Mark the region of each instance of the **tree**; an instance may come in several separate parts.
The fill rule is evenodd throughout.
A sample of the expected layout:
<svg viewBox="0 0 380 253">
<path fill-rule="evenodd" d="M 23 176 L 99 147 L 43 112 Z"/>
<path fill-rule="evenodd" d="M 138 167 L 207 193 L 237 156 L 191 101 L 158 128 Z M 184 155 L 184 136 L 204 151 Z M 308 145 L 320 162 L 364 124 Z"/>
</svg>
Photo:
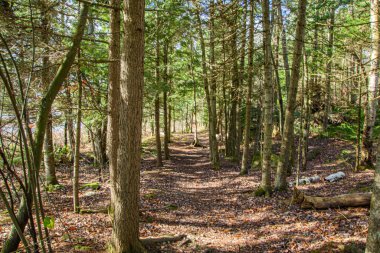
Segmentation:
<svg viewBox="0 0 380 253">
<path fill-rule="evenodd" d="M 254 1 L 250 0 L 250 10 L 249 12 L 250 16 L 249 20 L 250 22 L 249 26 L 248 53 L 248 81 L 247 85 L 248 87 L 246 101 L 245 127 L 244 130 L 244 141 L 242 161 L 240 174 L 248 174 L 249 152 L 250 139 L 251 123 L 251 108 L 252 104 L 251 99 L 252 94 L 253 76 L 253 58 L 254 36 Z"/>
<path fill-rule="evenodd" d="M 272 143 L 273 119 L 273 97 L 272 92 L 273 88 L 272 73 L 271 46 L 271 33 L 270 29 L 269 6 L 269 0 L 262 0 L 263 20 L 263 25 L 264 33 L 263 37 L 264 63 L 264 88 L 263 123 L 264 127 L 263 132 L 263 143 L 262 166 L 262 177 L 261 181 L 260 188 L 266 195 L 270 195 L 272 191 L 271 182 L 271 165 Z"/>
<path fill-rule="evenodd" d="M 370 60 L 370 67 L 368 87 L 367 104 L 365 112 L 364 124 L 363 131 L 362 139 L 361 158 L 360 166 L 370 167 L 374 167 L 373 137 L 373 131 L 375 123 L 377 106 L 378 102 L 376 98 L 378 93 L 378 86 L 379 46 L 379 3 L 375 0 L 371 0 L 370 17 L 371 29 L 372 45 Z"/>
<path fill-rule="evenodd" d="M 294 50 L 292 66 L 291 79 L 288 92 L 288 102 L 286 107 L 284 127 L 284 132 L 281 144 L 280 158 L 278 164 L 275 182 L 275 190 L 282 190 L 287 187 L 286 180 L 287 169 L 291 147 L 293 144 L 293 138 L 288 138 L 294 135 L 294 114 L 296 107 L 297 93 L 298 85 L 300 74 L 300 64 L 302 60 L 302 53 L 304 41 L 305 28 L 306 22 L 306 10 L 307 0 L 299 0 L 298 9 L 298 18 L 296 34 L 296 44 Z"/>
<path fill-rule="evenodd" d="M 120 102 L 120 111 L 124 113 L 119 113 L 119 147 L 117 165 L 118 163 L 117 172 L 113 176 L 113 180 L 112 184 L 114 196 L 113 211 L 112 248 L 114 252 L 129 252 L 133 253 L 146 252 L 139 239 L 139 194 L 141 159 L 142 112 L 143 106 L 144 64 L 144 18 L 145 0 L 124 0 L 124 6 L 123 10 L 124 18 L 124 41 L 122 49 L 123 55 L 122 59 L 120 91 L 121 95 Z"/>
</svg>

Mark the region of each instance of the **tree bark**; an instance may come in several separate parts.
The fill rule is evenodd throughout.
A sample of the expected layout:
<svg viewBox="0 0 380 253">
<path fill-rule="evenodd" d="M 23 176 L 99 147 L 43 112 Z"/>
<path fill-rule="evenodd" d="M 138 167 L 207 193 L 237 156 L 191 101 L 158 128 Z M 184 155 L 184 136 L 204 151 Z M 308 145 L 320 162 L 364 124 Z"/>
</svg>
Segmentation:
<svg viewBox="0 0 380 253">
<path fill-rule="evenodd" d="M 291 147 L 293 145 L 294 125 L 294 113 L 296 108 L 297 92 L 300 73 L 300 65 L 302 58 L 302 53 L 304 41 L 305 28 L 306 22 L 306 12 L 307 0 L 299 0 L 298 11 L 298 19 L 296 33 L 296 44 L 294 50 L 294 54 L 292 65 L 292 69 L 291 80 L 288 93 L 288 101 L 285 114 L 284 132 L 283 137 L 281 143 L 280 156 L 276 174 L 275 183 L 275 190 L 283 190 L 287 188 L 286 179 L 287 171 Z"/>
<path fill-rule="evenodd" d="M 144 68 L 144 18 L 145 0 L 124 0 L 124 6 L 123 10 L 124 18 L 124 41 L 122 49 L 123 54 L 122 61 L 122 68 L 120 87 L 121 95 L 120 104 L 120 108 L 119 123 L 119 143 L 118 158 L 117 162 L 118 166 L 116 175 L 114 177 L 115 182 L 112 183 L 115 193 L 113 211 L 114 215 L 112 233 L 112 247 L 114 252 L 137 253 L 146 252 L 139 239 L 139 200 L 141 157 L 142 114 L 143 104 Z"/>
</svg>

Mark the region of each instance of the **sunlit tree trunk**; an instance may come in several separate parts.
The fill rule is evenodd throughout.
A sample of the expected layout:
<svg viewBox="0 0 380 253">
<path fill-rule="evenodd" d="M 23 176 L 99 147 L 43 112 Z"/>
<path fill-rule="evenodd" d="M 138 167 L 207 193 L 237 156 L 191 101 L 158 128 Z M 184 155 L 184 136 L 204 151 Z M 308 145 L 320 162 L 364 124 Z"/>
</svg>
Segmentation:
<svg viewBox="0 0 380 253">
<path fill-rule="evenodd" d="M 144 18 L 145 0 L 124 0 L 124 6 L 123 10 L 124 18 L 124 41 L 122 49 L 123 54 L 122 61 L 120 89 L 121 93 L 120 106 L 119 123 L 119 151 L 118 149 L 117 173 L 114 177 L 115 181 L 112 185 L 116 187 L 115 191 L 114 201 L 112 237 L 112 244 L 113 252 L 122 253 L 135 253 L 146 252 L 139 239 L 139 200 L 141 157 L 142 118 L 143 100 L 144 72 Z"/>
</svg>

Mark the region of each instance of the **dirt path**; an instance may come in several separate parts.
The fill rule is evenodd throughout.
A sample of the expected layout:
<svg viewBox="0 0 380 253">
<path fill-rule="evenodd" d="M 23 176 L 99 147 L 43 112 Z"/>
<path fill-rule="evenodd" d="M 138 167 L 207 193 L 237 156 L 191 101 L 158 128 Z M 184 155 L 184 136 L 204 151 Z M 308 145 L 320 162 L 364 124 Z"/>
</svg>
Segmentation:
<svg viewBox="0 0 380 253">
<path fill-rule="evenodd" d="M 368 209 L 364 208 L 316 211 L 310 210 L 301 210 L 296 206 L 289 206 L 288 201 L 290 194 L 276 194 L 271 198 L 255 197 L 251 192 L 260 183 L 260 171 L 253 171 L 247 176 L 239 176 L 239 167 L 223 158 L 221 171 L 211 171 L 208 159 L 208 148 L 195 148 L 191 146 L 191 135 L 174 135 L 170 145 L 171 159 L 164 162 L 164 168 L 156 168 L 153 155 L 155 147 L 148 144 L 144 148 L 143 168 L 141 174 L 141 236 L 145 237 L 181 234 L 186 234 L 189 238 L 176 243 L 162 244 L 148 252 L 317 252 L 357 252 L 347 250 L 347 246 L 363 247 L 367 231 Z M 65 164 L 59 167 L 58 176 L 63 187 L 44 195 L 47 214 L 55 218 L 55 227 L 51 232 L 53 247 L 57 252 L 105 252 L 111 233 L 111 222 L 108 214 L 72 214 L 71 183 L 70 170 Z M 318 175 L 322 177 L 339 170 L 348 174 L 347 178 L 334 184 L 323 182 L 301 187 L 305 191 L 312 194 L 325 195 L 367 190 L 373 177 L 372 171 L 355 174 L 351 173 L 350 159 L 344 160 L 342 157 L 353 152 L 352 145 L 344 141 L 329 139 L 313 139 L 310 143 L 312 156 L 310 160 L 308 169 L 302 176 Z M 81 207 L 96 209 L 104 208 L 109 202 L 109 183 L 102 183 L 99 190 L 85 188 L 80 191 Z M 97 170 L 84 161 L 81 168 L 81 183 L 98 181 Z M 0 212 L 0 244 L 4 240 L 9 229 L 10 221 L 3 220 L 7 216 Z M 207 146 L 207 138 L 203 133 L 200 137 L 203 145 Z"/>
<path fill-rule="evenodd" d="M 192 243 L 186 245 L 174 244 L 165 246 L 161 252 L 305 252 L 315 250 L 322 252 L 340 251 L 344 245 L 354 244 L 362 245 L 365 241 L 367 226 L 367 209 L 363 208 L 320 211 L 319 212 L 299 210 L 298 207 L 289 206 L 286 200 L 290 194 L 276 195 L 272 198 L 262 198 L 254 197 L 249 191 L 257 187 L 260 180 L 260 172 L 256 171 L 245 177 L 239 176 L 239 167 L 222 159 L 222 168 L 220 172 L 211 170 L 208 160 L 208 149 L 190 147 L 191 136 L 182 136 L 178 142 L 171 145 L 172 156 L 163 169 L 158 169 L 148 165 L 142 174 L 143 208 L 169 207 L 165 210 L 145 212 L 144 217 L 148 223 L 143 223 L 142 227 L 143 235 L 149 236 L 159 234 L 187 234 Z M 370 182 L 372 173 L 364 173 L 359 176 L 349 174 L 349 169 L 338 163 L 333 163 L 333 159 L 340 155 L 339 151 L 347 148 L 347 144 L 336 140 L 331 147 L 335 148 L 331 151 L 323 140 L 317 140 L 311 144 L 312 148 L 322 147 L 325 161 L 321 161 L 319 154 L 310 162 L 310 166 L 316 167 L 316 162 L 320 166 L 303 174 L 306 175 L 318 174 L 322 177 L 337 170 L 343 170 L 350 175 L 347 179 L 332 185 L 327 185 L 323 182 L 303 187 L 306 191 L 316 194 L 328 194 L 347 191 L 354 186 Z M 207 145 L 207 139 L 202 134 L 201 138 L 202 144 Z"/>
</svg>

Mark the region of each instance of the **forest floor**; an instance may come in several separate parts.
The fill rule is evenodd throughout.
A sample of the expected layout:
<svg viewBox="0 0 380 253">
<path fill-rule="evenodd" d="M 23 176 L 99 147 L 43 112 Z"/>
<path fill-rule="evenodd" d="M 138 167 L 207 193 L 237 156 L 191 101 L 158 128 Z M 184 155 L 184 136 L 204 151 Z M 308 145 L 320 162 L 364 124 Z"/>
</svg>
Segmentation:
<svg viewBox="0 0 380 253">
<path fill-rule="evenodd" d="M 260 171 L 253 171 L 247 176 L 239 176 L 240 167 L 226 159 L 221 158 L 222 168 L 219 172 L 210 169 L 207 148 L 191 146 L 192 134 L 181 135 L 173 134 L 173 141 L 170 145 L 171 159 L 164 162 L 164 168 L 155 167 L 153 142 L 145 142 L 143 165 L 141 176 L 141 237 L 155 237 L 169 235 L 187 234 L 187 238 L 175 243 L 164 243 L 148 250 L 151 252 L 340 252 L 361 252 L 366 240 L 369 210 L 365 208 L 332 209 L 319 211 L 313 210 L 303 210 L 298 206 L 288 204 L 291 192 L 280 194 L 276 193 L 270 198 L 254 196 L 253 189 L 259 185 L 261 175 Z M 60 165 L 58 175 L 62 187 L 51 192 L 43 194 L 46 204 L 46 213 L 55 218 L 55 227 L 50 231 L 55 252 L 105 252 L 111 233 L 111 222 L 108 214 L 73 214 L 72 209 L 72 192 L 70 170 L 66 165 Z M 369 191 L 373 178 L 373 171 L 366 171 L 356 174 L 352 173 L 352 159 L 354 152 L 352 144 L 339 139 L 313 138 L 310 142 L 309 162 L 307 170 L 300 177 L 318 175 L 322 178 L 337 171 L 344 171 L 347 177 L 333 184 L 324 181 L 299 187 L 309 194 L 326 196 L 344 193 Z M 81 177 L 82 189 L 80 195 L 81 206 L 85 209 L 102 209 L 109 204 L 109 183 L 100 183 L 100 188 L 96 190 L 83 184 L 98 181 L 98 172 L 86 160 L 82 158 Z M 10 227 L 10 221 L 5 213 L 0 210 L 0 245 L 5 239 Z M 203 145 L 207 145 L 206 135 L 201 134 L 200 139 Z M 294 175 L 288 179 L 294 181 Z"/>
</svg>

